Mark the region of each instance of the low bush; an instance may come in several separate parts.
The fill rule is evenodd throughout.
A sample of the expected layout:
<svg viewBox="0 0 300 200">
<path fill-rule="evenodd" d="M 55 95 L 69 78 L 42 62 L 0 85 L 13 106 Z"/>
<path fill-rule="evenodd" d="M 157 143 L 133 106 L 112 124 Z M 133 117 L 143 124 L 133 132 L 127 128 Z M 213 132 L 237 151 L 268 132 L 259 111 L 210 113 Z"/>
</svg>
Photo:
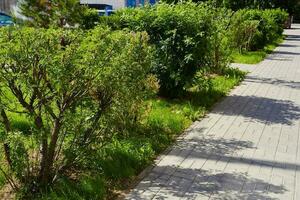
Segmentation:
<svg viewBox="0 0 300 200">
<path fill-rule="evenodd" d="M 236 12 L 233 16 L 231 25 L 232 39 L 232 45 L 240 51 L 245 50 L 256 50 L 264 48 L 268 44 L 273 42 L 282 36 L 284 24 L 289 15 L 284 11 L 279 9 L 269 9 L 265 10 L 253 9 L 244 9 Z"/>
<path fill-rule="evenodd" d="M 147 82 L 151 61 L 151 49 L 148 45 L 148 37 L 146 33 L 135 33 L 120 31 L 113 32 L 109 29 L 98 27 L 90 31 L 51 29 L 41 29 L 10 27 L 0 29 L 0 110 L 1 114 L 0 141 L 5 148 L 5 158 L 9 177 L 8 181 L 14 189 L 19 189 L 20 184 L 25 194 L 33 194 L 57 181 L 61 175 L 76 171 L 77 167 L 88 168 L 85 164 L 95 150 L 99 149 L 117 133 L 123 134 L 124 128 L 130 128 L 125 123 L 133 123 L 138 119 L 143 100 L 149 93 Z M 22 113 L 23 122 L 14 123 L 13 113 Z"/>
</svg>

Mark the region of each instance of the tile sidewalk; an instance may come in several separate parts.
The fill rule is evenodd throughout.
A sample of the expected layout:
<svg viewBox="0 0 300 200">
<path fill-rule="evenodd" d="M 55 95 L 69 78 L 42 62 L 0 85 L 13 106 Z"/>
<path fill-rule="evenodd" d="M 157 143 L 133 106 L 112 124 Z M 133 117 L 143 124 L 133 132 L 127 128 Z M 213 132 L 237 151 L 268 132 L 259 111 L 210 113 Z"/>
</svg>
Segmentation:
<svg viewBox="0 0 300 200">
<path fill-rule="evenodd" d="M 294 25 L 293 29 L 285 31 L 287 38 L 272 54 L 259 64 L 254 66 L 246 65 L 235 65 L 250 72 L 241 85 L 237 87 L 203 119 L 194 123 L 184 136 L 182 136 L 166 155 L 163 155 L 150 172 L 125 198 L 135 200 L 146 199 L 180 199 L 184 200 L 203 199 L 254 199 L 300 200 L 300 110 L 300 25 Z"/>
</svg>

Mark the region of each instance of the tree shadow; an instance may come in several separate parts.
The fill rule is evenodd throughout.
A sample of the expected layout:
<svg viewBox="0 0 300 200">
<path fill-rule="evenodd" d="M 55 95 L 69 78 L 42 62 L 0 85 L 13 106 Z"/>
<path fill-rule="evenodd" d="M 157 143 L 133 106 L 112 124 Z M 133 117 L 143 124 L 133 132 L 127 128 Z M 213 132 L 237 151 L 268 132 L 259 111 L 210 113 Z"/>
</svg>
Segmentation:
<svg viewBox="0 0 300 200">
<path fill-rule="evenodd" d="M 294 57 L 288 54 L 285 54 L 274 52 L 270 54 L 264 59 L 269 60 L 284 61 L 293 61 Z"/>
<path fill-rule="evenodd" d="M 145 179 L 138 186 L 127 199 L 153 199 L 173 199 L 183 198 L 192 199 L 206 199 L 213 195 L 218 199 L 279 199 L 270 197 L 278 194 L 282 194 L 288 190 L 282 185 L 276 185 L 257 178 L 252 178 L 246 173 L 236 173 L 212 172 L 205 170 L 196 170 L 185 168 L 177 168 L 172 176 L 162 173 L 153 172 Z M 174 171 L 174 167 L 168 166 L 158 167 L 165 171 Z"/>
<path fill-rule="evenodd" d="M 292 27 L 290 28 L 286 29 L 288 30 L 299 30 L 300 28 L 298 27 Z"/>
<path fill-rule="evenodd" d="M 279 44 L 278 47 L 290 47 L 294 48 L 299 47 L 299 45 L 295 45 L 283 43 L 281 44 Z"/>
<path fill-rule="evenodd" d="M 300 53 L 288 51 L 282 51 L 277 50 L 273 51 L 273 54 L 276 55 L 287 55 L 294 56 L 292 55 L 296 56 L 300 55 Z"/>
<path fill-rule="evenodd" d="M 273 199 L 270 195 L 278 194 L 282 194 L 288 190 L 282 185 L 276 185 L 262 179 L 251 177 L 249 173 L 231 172 L 224 172 L 221 170 L 205 170 L 196 165 L 191 167 L 184 166 L 188 159 L 196 160 L 199 159 L 217 160 L 221 158 L 227 161 L 245 163 L 253 165 L 263 165 L 264 161 L 260 162 L 254 160 L 248 161 L 237 157 L 233 157 L 234 152 L 244 149 L 253 148 L 253 143 L 246 141 L 241 141 L 232 139 L 228 140 L 221 138 L 213 138 L 208 135 L 202 137 L 192 138 L 188 140 L 185 139 L 181 141 L 169 152 L 167 156 L 172 157 L 183 157 L 181 164 L 176 165 L 161 163 L 154 167 L 148 176 L 143 179 L 127 198 L 128 199 L 175 199 L 179 198 L 196 199 L 196 198 L 205 199 L 213 195 L 220 199 Z M 190 152 L 187 156 L 182 156 L 186 154 Z M 198 130 L 202 132 L 203 128 Z M 271 166 L 275 165 L 272 162 Z"/>
<path fill-rule="evenodd" d="M 300 53 L 291 51 L 282 50 L 278 50 L 274 49 L 276 50 L 270 52 L 270 55 L 267 56 L 266 60 L 270 60 L 285 61 L 292 61 L 294 57 L 300 55 Z M 296 35 L 286 35 L 288 36 L 284 39 L 287 41 L 299 41 L 300 39 L 300 37 Z M 282 47 L 292 49 L 294 49 L 300 46 L 293 44 L 282 43 L 284 44 L 279 44 L 278 47 Z"/>
<path fill-rule="evenodd" d="M 185 137 L 181 139 L 179 139 L 175 147 L 173 147 L 177 150 L 174 152 L 185 152 L 183 151 L 189 152 L 193 151 L 193 153 L 202 157 L 208 157 L 211 155 L 217 156 L 232 155 L 237 151 L 244 149 L 254 148 L 252 142 L 248 141 L 243 141 L 235 139 L 231 139 L 217 138 L 213 135 L 206 134 L 202 134 L 205 129 L 203 128 L 194 128 L 190 131 L 194 132 L 189 135 L 189 137 Z M 172 151 L 168 153 L 170 154 L 168 155 L 172 155 Z M 194 135 L 192 134 L 197 133 Z"/>
<path fill-rule="evenodd" d="M 300 36 L 298 35 L 294 35 L 286 34 L 286 38 L 285 39 L 299 38 L 300 40 Z"/>
<path fill-rule="evenodd" d="M 244 82 L 258 83 L 269 84 L 273 85 L 282 86 L 294 89 L 300 89 L 300 82 L 294 81 L 289 81 L 276 78 L 266 78 L 260 77 L 249 75 L 245 78 Z"/>
<path fill-rule="evenodd" d="M 291 41 L 300 41 L 300 38 L 287 38 L 284 40 Z"/>
<path fill-rule="evenodd" d="M 294 170 L 300 167 L 300 165 L 295 164 L 291 163 L 267 160 L 258 159 L 254 158 L 242 157 L 236 153 L 246 149 L 257 149 L 251 141 L 246 141 L 234 139 L 217 138 L 213 135 L 205 135 L 201 133 L 206 129 L 202 128 L 196 135 L 184 138 L 178 141 L 178 142 L 172 149 L 168 154 L 168 156 L 175 156 L 188 155 L 187 157 L 195 159 L 207 159 L 217 161 L 221 160 L 220 159 L 229 161 L 232 163 L 239 163 L 269 167 L 287 170 Z M 198 132 L 195 129 L 191 131 L 194 131 Z"/>
<path fill-rule="evenodd" d="M 229 102 L 233 102 L 232 105 L 225 106 L 219 106 L 211 112 L 225 115 L 236 116 L 240 115 L 245 117 L 253 121 L 270 124 L 281 124 L 292 125 L 296 121 L 300 119 L 300 107 L 292 101 L 288 100 L 281 100 L 268 98 L 264 97 L 250 96 L 243 96 L 233 95 L 225 98 Z M 238 106 L 244 106 L 244 112 L 236 108 L 238 104 L 244 104 Z"/>
<path fill-rule="evenodd" d="M 286 36 L 285 40 L 290 41 L 300 41 L 300 36 L 296 35 L 286 35 Z"/>
</svg>

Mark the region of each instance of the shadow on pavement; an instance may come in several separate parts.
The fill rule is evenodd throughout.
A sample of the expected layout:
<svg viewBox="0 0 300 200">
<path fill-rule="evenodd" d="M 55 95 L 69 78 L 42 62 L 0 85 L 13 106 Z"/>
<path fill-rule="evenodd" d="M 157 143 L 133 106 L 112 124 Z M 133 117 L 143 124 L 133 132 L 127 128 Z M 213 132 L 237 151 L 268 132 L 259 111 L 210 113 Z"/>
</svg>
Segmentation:
<svg viewBox="0 0 300 200">
<path fill-rule="evenodd" d="M 149 177 L 153 178 L 150 180 L 146 179 L 141 182 L 137 189 L 145 187 L 151 192 L 149 198 L 150 200 L 155 194 L 155 199 L 175 199 L 184 197 L 186 199 L 207 199 L 211 196 L 217 195 L 217 199 L 265 199 L 274 200 L 279 198 L 272 198 L 272 195 L 277 194 L 282 194 L 287 191 L 282 185 L 275 185 L 263 180 L 255 178 L 252 178 L 246 174 L 240 173 L 215 173 L 203 170 L 183 169 L 178 169 L 177 173 L 182 175 L 180 176 L 172 176 L 168 179 L 169 175 L 152 172 Z M 149 199 L 142 194 L 134 191 L 132 194 L 135 198 L 131 199 Z M 174 167 L 166 166 L 159 169 L 162 170 L 171 171 Z M 181 177 L 186 175 L 190 177 L 192 175 L 193 179 L 189 179 Z"/>
<path fill-rule="evenodd" d="M 284 186 L 272 184 L 265 180 L 251 177 L 249 174 L 236 172 L 224 172 L 212 169 L 208 170 L 204 170 L 199 166 L 192 164 L 184 169 L 181 164 L 185 165 L 185 159 L 179 166 L 167 165 L 161 165 L 154 167 L 150 174 L 145 178 L 131 194 L 130 199 L 152 199 L 155 195 L 155 199 L 175 199 L 183 197 L 189 199 L 204 199 L 208 198 L 212 195 L 216 195 L 218 199 L 277 199 L 271 196 L 275 194 L 282 194 L 287 191 Z M 220 157 L 223 162 L 237 162 L 250 164 L 260 166 L 265 164 L 272 167 L 275 163 L 249 159 L 243 159 L 231 156 L 236 151 L 248 148 L 253 148 L 251 142 L 233 140 L 217 139 L 213 139 L 209 136 L 201 138 L 180 141 L 167 156 L 179 156 L 171 153 L 181 151 L 180 155 L 185 154 L 184 151 L 192 153 L 186 157 L 194 160 L 201 159 L 205 159 L 219 161 Z M 147 193 L 143 194 L 143 189 L 147 189 Z"/>
<path fill-rule="evenodd" d="M 233 104 L 225 107 L 221 106 L 217 107 L 212 113 L 217 113 L 225 115 L 234 116 L 240 115 L 245 117 L 249 120 L 269 124 L 279 124 L 292 125 L 300 119 L 300 107 L 293 102 L 294 101 L 287 100 L 271 99 L 271 98 L 252 96 L 244 96 L 232 95 L 234 96 L 229 96 L 225 99 L 229 102 L 234 102 Z M 244 109 L 241 113 L 240 109 L 237 109 L 237 106 L 244 107 Z M 236 102 L 243 102 L 239 105 L 235 105 L 235 101 Z M 293 87 L 297 87 L 296 83 Z M 278 81 L 277 84 L 281 84 Z"/>
<path fill-rule="evenodd" d="M 260 77 L 249 75 L 248 75 L 244 81 L 245 82 L 259 83 L 275 85 L 282 86 L 295 89 L 300 89 L 300 82 L 294 81 L 289 81 L 276 78 L 266 78 Z"/>
</svg>

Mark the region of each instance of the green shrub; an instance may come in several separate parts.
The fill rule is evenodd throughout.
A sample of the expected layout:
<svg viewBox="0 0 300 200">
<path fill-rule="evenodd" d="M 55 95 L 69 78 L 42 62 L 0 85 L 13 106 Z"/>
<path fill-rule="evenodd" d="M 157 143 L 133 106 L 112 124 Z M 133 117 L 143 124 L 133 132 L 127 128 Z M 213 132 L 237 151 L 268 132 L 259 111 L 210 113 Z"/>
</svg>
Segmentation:
<svg viewBox="0 0 300 200">
<path fill-rule="evenodd" d="M 133 9 L 124 9 L 117 12 L 114 16 L 102 20 L 116 29 L 127 28 L 136 31 L 146 31 L 150 37 L 150 41 L 155 47 L 156 60 L 153 64 L 152 70 L 157 76 L 160 82 L 160 95 L 175 97 L 183 91 L 185 86 L 193 77 L 199 68 L 209 65 L 211 60 L 210 43 L 212 17 L 212 13 L 208 7 L 204 4 L 189 3 L 170 5 L 162 3 L 152 7 L 148 7 Z"/>
<path fill-rule="evenodd" d="M 99 14 L 95 9 L 91 9 L 86 6 L 80 4 L 80 1 L 76 0 L 54 0 L 50 1 L 30 0 L 23 0 L 18 3 L 19 10 L 21 15 L 26 17 L 18 20 L 17 18 L 17 22 L 23 24 L 31 26 L 48 28 L 50 27 L 54 27 L 77 26 L 85 29 L 95 27 L 95 26 L 99 19 Z"/>
<path fill-rule="evenodd" d="M 81 20 L 79 22 L 80 27 L 84 29 L 91 29 L 93 28 L 99 23 L 100 17 L 97 10 L 95 9 L 85 9 L 82 14 L 81 16 Z"/>
<path fill-rule="evenodd" d="M 231 19 L 233 12 L 225 8 L 217 8 L 210 4 L 208 4 L 208 9 L 206 13 L 211 19 L 210 25 L 209 36 L 209 41 L 210 47 L 205 51 L 210 52 L 209 63 L 208 65 L 212 73 L 221 73 L 224 68 L 227 67 L 230 61 L 230 56 L 232 52 L 232 47 L 230 44 L 230 38 L 232 37 L 230 31 L 229 32 Z"/>
<path fill-rule="evenodd" d="M 272 20 L 274 23 L 274 30 L 278 36 L 281 36 L 283 32 L 285 26 L 284 26 L 289 16 L 287 12 L 281 9 L 267 9 L 266 11 L 265 9 L 263 13 L 265 18 L 267 18 L 272 19 Z"/>
<path fill-rule="evenodd" d="M 261 49 L 267 45 L 267 44 L 271 43 L 281 37 L 283 30 L 284 23 L 289 15 L 285 11 L 278 9 L 269 9 L 265 10 L 253 9 L 244 9 L 236 12 L 233 17 L 232 24 L 231 28 L 233 37 L 233 45 L 240 49 L 242 48 L 254 50 Z"/>
<path fill-rule="evenodd" d="M 148 95 L 147 80 L 151 62 L 151 49 L 148 45 L 148 35 L 144 33 L 137 33 L 121 31 L 112 31 L 108 28 L 98 27 L 89 31 L 54 29 L 42 29 L 10 27 L 0 29 L 0 63 L 1 67 L 0 72 L 0 109 L 1 113 L 0 138 L 1 145 L 7 146 L 6 162 L 11 170 L 8 174 L 13 174 L 13 180 L 17 179 L 27 194 L 33 194 L 54 183 L 60 175 L 83 164 L 85 159 L 90 156 L 95 149 L 100 148 L 116 134 L 124 131 L 122 124 L 128 121 L 134 122 L 137 118 L 141 109 L 143 99 Z M 25 119 L 22 123 L 14 123 L 10 113 L 18 113 L 22 112 Z"/>
<path fill-rule="evenodd" d="M 258 34 L 258 26 L 260 22 L 261 21 L 255 20 L 249 20 L 244 17 L 245 12 L 237 12 L 233 17 L 231 25 L 231 35 L 230 40 L 231 38 L 231 45 L 236 49 L 238 49 L 239 53 L 242 53 L 244 49 L 245 50 L 248 51 L 252 45 L 254 41 L 253 41 L 256 34 Z"/>
</svg>

